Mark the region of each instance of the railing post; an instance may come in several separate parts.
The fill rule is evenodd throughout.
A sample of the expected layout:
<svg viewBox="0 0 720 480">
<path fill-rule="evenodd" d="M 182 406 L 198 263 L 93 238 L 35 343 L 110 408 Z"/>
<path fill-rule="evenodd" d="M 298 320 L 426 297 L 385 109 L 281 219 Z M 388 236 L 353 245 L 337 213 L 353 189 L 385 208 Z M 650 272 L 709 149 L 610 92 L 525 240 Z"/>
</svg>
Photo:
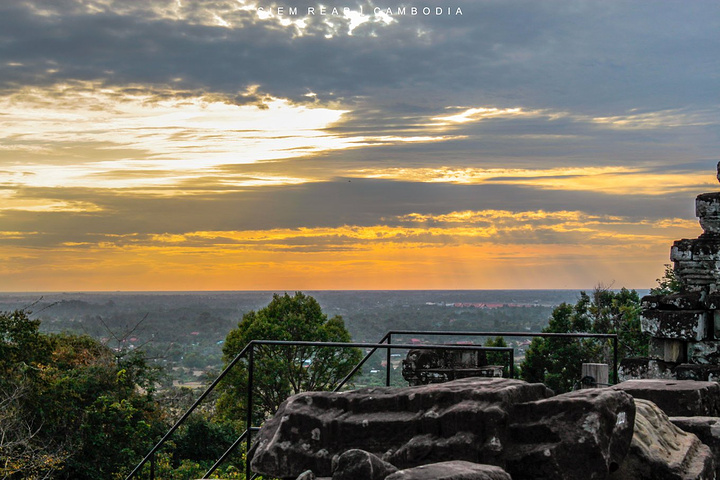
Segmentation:
<svg viewBox="0 0 720 480">
<path fill-rule="evenodd" d="M 617 333 L 613 338 L 613 367 L 614 383 L 617 384 L 619 383 L 618 374 L 618 338 Z"/>
<path fill-rule="evenodd" d="M 252 427 L 253 391 L 254 358 L 254 341 L 251 341 L 248 357 L 248 374 L 247 397 L 247 404 L 246 427 L 247 435 L 246 442 L 245 469 L 246 479 L 250 479 L 251 475 L 250 466 L 250 457 L 249 457 L 251 445 Z"/>
<path fill-rule="evenodd" d="M 391 349 L 387 347 L 386 352 L 386 386 L 390 387 L 391 381 Z M 392 334 L 390 331 L 388 334 L 388 345 L 392 344 Z"/>
<path fill-rule="evenodd" d="M 510 359 L 509 363 L 510 365 L 509 378 L 513 379 L 514 377 L 514 349 L 509 351 L 508 352 Z"/>
</svg>

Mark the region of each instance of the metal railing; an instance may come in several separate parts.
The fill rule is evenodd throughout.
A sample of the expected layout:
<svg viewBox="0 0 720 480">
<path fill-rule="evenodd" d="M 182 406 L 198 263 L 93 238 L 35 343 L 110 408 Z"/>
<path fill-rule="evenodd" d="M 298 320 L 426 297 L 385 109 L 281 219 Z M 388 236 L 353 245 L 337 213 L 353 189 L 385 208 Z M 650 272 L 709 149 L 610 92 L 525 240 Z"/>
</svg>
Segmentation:
<svg viewBox="0 0 720 480">
<path fill-rule="evenodd" d="M 617 382 L 618 376 L 618 334 L 576 333 L 556 333 L 512 332 L 488 332 L 466 331 L 426 331 L 404 330 L 389 330 L 381 342 L 387 339 L 387 343 L 392 343 L 392 335 L 443 336 L 452 336 L 465 337 L 469 336 L 482 337 L 523 337 L 532 338 L 536 337 L 547 338 L 581 338 L 612 339 L 613 343 L 613 373 L 615 382 Z M 389 385 L 389 371 L 388 373 L 387 385 Z M 390 353 L 388 349 L 388 361 L 389 363 Z"/>
<path fill-rule="evenodd" d="M 202 478 L 208 478 L 232 453 L 237 448 L 245 442 L 247 455 L 245 464 L 246 480 L 256 477 L 251 475 L 249 454 L 252 440 L 252 433 L 258 431 L 259 427 L 252 427 L 253 389 L 253 377 L 255 365 L 255 347 L 260 345 L 279 346 L 300 346 L 320 348 L 324 347 L 335 348 L 364 348 L 369 351 L 338 384 L 332 391 L 337 392 L 347 383 L 378 350 L 386 349 L 386 387 L 391 385 L 391 361 L 392 349 L 421 349 L 495 351 L 508 353 L 509 376 L 514 377 L 514 349 L 510 347 L 488 347 L 479 345 L 445 344 L 392 344 L 393 335 L 415 336 L 500 337 L 585 338 L 608 339 L 613 341 L 613 371 L 615 383 L 618 377 L 618 334 L 564 333 L 500 332 L 391 330 L 377 343 L 312 342 L 302 341 L 255 340 L 250 342 L 234 358 L 210 385 L 133 470 L 125 479 L 133 479 L 146 463 L 150 462 L 150 479 L 155 480 L 155 455 L 173 433 L 177 430 L 243 357 L 247 359 L 248 381 L 246 395 L 246 424 L 247 428 L 205 474 Z"/>
<path fill-rule="evenodd" d="M 244 347 L 210 385 L 133 470 L 127 475 L 126 480 L 133 479 L 146 463 L 150 462 L 150 479 L 155 480 L 155 455 L 170 437 L 187 419 L 237 364 L 241 359 L 246 358 L 247 364 L 248 378 L 246 396 L 246 430 L 241 435 L 209 470 L 204 474 L 203 479 L 212 474 L 233 451 L 245 441 L 246 447 L 246 452 L 250 452 L 253 432 L 260 429 L 252 426 L 253 396 L 253 387 L 255 364 L 255 347 L 260 345 L 281 346 L 301 346 L 319 348 L 327 347 L 332 348 L 364 348 L 370 350 L 366 355 L 337 386 L 333 391 L 337 391 L 343 386 L 355 375 L 366 361 L 379 349 L 413 349 L 461 350 L 482 351 L 494 351 L 507 353 L 510 376 L 514 370 L 514 349 L 510 347 L 487 347 L 479 345 L 397 344 L 390 343 L 393 332 L 389 332 L 378 344 L 366 343 L 324 342 L 263 340 L 253 340 Z M 246 479 L 251 480 L 250 461 L 249 454 L 245 461 Z M 386 382 L 389 386 L 391 364 L 388 360 L 387 365 Z M 388 343 L 383 343 L 386 339 Z"/>
</svg>

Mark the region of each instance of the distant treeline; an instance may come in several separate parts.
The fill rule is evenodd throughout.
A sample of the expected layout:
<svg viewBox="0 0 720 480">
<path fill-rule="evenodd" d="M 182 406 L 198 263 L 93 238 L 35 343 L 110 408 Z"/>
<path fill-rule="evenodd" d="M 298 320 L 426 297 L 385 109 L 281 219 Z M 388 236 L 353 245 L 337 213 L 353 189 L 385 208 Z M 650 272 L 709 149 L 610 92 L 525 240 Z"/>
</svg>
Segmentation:
<svg viewBox="0 0 720 480">
<path fill-rule="evenodd" d="M 32 318 L 42 319 L 41 328 L 44 332 L 86 334 L 115 349 L 141 348 L 148 358 L 167 368 L 178 381 L 189 382 L 197 380 L 198 370 L 211 372 L 222 365 L 221 352 L 222 344 L 228 332 L 236 326 L 244 313 L 262 308 L 272 299 L 272 292 L 198 292 L 194 293 L 90 293 L 0 294 L 0 312 L 27 308 L 33 312 Z M 546 326 L 554 305 L 575 301 L 580 292 L 568 290 L 489 290 L 463 291 L 325 291 L 309 292 L 329 315 L 341 315 L 354 341 L 377 342 L 389 329 L 404 330 L 468 330 L 539 331 Z M 458 307 L 454 304 L 534 305 L 529 307 L 504 306 L 495 308 Z"/>
</svg>

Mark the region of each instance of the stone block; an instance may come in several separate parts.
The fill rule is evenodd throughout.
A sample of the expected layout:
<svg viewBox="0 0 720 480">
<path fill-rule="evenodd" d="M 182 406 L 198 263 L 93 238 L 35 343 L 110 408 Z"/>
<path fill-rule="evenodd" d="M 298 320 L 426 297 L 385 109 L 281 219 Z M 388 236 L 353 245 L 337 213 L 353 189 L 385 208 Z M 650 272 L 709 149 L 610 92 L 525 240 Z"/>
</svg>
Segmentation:
<svg viewBox="0 0 720 480">
<path fill-rule="evenodd" d="M 632 398 L 626 394 L 606 388 L 599 388 L 577 391 L 542 400 L 517 405 L 512 413 L 505 468 L 514 480 L 528 480 L 541 478 L 575 480 L 604 479 L 621 464 L 628 450 L 632 438 L 635 406 Z"/>
<path fill-rule="evenodd" d="M 707 381 L 712 382 L 720 382 L 720 366 L 716 365 L 708 365 L 707 368 Z"/>
<path fill-rule="evenodd" d="M 720 192 L 702 193 L 696 197 L 695 206 L 696 204 L 696 216 L 700 217 L 711 216 L 720 216 Z"/>
<path fill-rule="evenodd" d="M 642 312 L 641 319 L 641 327 L 643 331 L 649 333 L 652 337 L 682 340 L 688 340 L 699 341 L 705 339 L 707 332 L 707 316 L 705 311 L 697 310 L 686 311 L 664 310 L 648 310 Z"/>
<path fill-rule="evenodd" d="M 372 480 L 383 480 L 389 475 L 396 472 L 397 468 L 374 455 L 368 452 L 357 449 L 351 449 L 341 454 L 333 464 L 332 480 L 355 480 L 359 479 Z"/>
<path fill-rule="evenodd" d="M 627 392 L 636 399 L 645 399 L 654 403 L 669 416 L 720 416 L 720 384 L 714 382 L 683 380 L 655 380 L 629 380 L 609 388 Z"/>
<path fill-rule="evenodd" d="M 324 392 L 307 392 L 293 396 L 283 403 L 274 417 L 265 422 L 257 437 L 251 461 L 253 472 L 272 477 L 293 478 L 309 468 L 319 476 L 330 476 L 332 472 L 332 457 L 354 448 L 365 450 L 402 469 L 449 460 L 460 460 L 501 466 L 507 438 L 507 427 L 514 404 L 538 400 L 552 396 L 553 392 L 541 384 L 530 384 L 519 380 L 495 378 L 469 378 L 445 383 L 403 388 L 370 388 L 340 393 Z"/>
<path fill-rule="evenodd" d="M 696 216 L 698 216 L 700 224 L 706 234 L 720 234 L 720 198 L 717 192 L 700 194 L 696 199 Z"/>
<path fill-rule="evenodd" d="M 685 287 L 684 285 L 685 290 L 694 292 L 713 291 L 717 290 L 718 286 L 714 281 L 706 280 L 708 279 L 695 281 L 694 279 L 687 279 L 687 278 L 683 280 Z"/>
<path fill-rule="evenodd" d="M 708 296 L 707 304 L 708 314 L 707 312 L 709 322 L 712 322 L 711 327 L 712 332 L 715 339 L 720 339 L 720 296 L 716 294 L 712 294 Z"/>
<path fill-rule="evenodd" d="M 693 256 L 692 251 L 692 240 L 684 239 L 682 240 L 675 241 L 671 249 L 670 259 L 675 262 L 675 261 L 688 260 L 692 260 Z"/>
<path fill-rule="evenodd" d="M 687 344 L 688 352 L 688 362 L 696 364 L 706 364 L 720 365 L 720 340 L 718 341 L 708 340 L 710 341 L 690 342 Z"/>
<path fill-rule="evenodd" d="M 621 360 L 618 370 L 619 381 L 624 382 L 628 380 L 641 379 L 674 379 L 674 369 L 678 363 L 671 363 L 658 360 L 641 357 L 632 357 Z"/>
<path fill-rule="evenodd" d="M 689 292 L 685 293 L 666 295 L 650 295 L 642 297 L 641 302 L 641 309 L 646 310 L 705 310 L 704 295 L 699 292 Z"/>
<path fill-rule="evenodd" d="M 693 287 L 704 286 L 709 286 L 717 283 L 719 275 L 714 263 L 711 265 L 707 264 L 691 265 L 687 265 L 682 262 L 675 262 L 675 270 L 676 274 L 681 280 L 686 290 L 694 292 L 702 291 L 704 289 L 693 289 Z"/>
<path fill-rule="evenodd" d="M 409 469 L 399 471 L 387 477 L 385 480 L 511 480 L 510 475 L 502 469 L 496 466 L 483 465 L 464 461 L 448 461 L 439 463 L 424 465 Z"/>
<path fill-rule="evenodd" d="M 686 342 L 681 340 L 668 339 L 651 337 L 649 344 L 649 354 L 651 358 L 661 360 L 665 362 L 680 363 L 685 361 L 686 355 Z"/>
<path fill-rule="evenodd" d="M 707 296 L 706 301 L 706 308 L 710 310 L 720 310 L 720 294 L 711 294 Z"/>
<path fill-rule="evenodd" d="M 680 260 L 675 262 L 678 268 L 682 272 L 675 272 L 678 273 L 684 272 L 692 274 L 706 274 L 711 277 L 713 277 L 713 271 L 716 271 L 719 263 L 717 260 L 701 260 L 693 259 L 691 260 Z"/>
<path fill-rule="evenodd" d="M 685 432 L 671 423 L 666 414 L 651 402 L 635 398 L 636 412 L 632 442 L 626 458 L 617 470 L 609 476 L 609 480 L 658 480 L 683 479 L 710 480 L 715 478 L 714 458 L 709 448 L 700 441 L 694 434 Z"/>
<path fill-rule="evenodd" d="M 702 443 L 708 446 L 716 461 L 716 477 L 720 479 L 720 418 L 716 417 L 706 417 L 670 417 L 670 421 L 677 427 L 686 432 L 696 435 Z"/>
<path fill-rule="evenodd" d="M 332 461 L 349 449 L 360 448 L 401 469 L 453 460 L 503 467 L 517 480 L 534 478 L 601 479 L 620 464 L 630 445 L 634 415 L 634 402 L 627 393 L 606 388 L 583 390 L 553 397 L 551 391 L 541 384 L 529 384 L 520 380 L 489 378 L 469 378 L 445 383 L 405 388 L 374 388 L 340 393 L 310 392 L 293 396 L 281 406 L 277 414 L 263 425 L 250 456 L 253 472 L 276 478 L 296 478 L 301 472 L 312 470 L 317 476 L 340 475 L 339 460 Z M 352 463 L 373 464 L 364 460 Z"/>
<path fill-rule="evenodd" d="M 675 250 L 679 256 L 676 260 L 716 261 L 720 260 L 720 236 L 707 236 L 703 235 L 695 239 L 684 239 L 675 241 L 671 250 L 671 256 Z M 686 252 L 690 252 L 689 258 Z"/>
<path fill-rule="evenodd" d="M 696 364 L 681 364 L 676 367 L 675 371 L 675 375 L 677 380 L 684 380 L 707 381 L 707 369 L 705 366 Z"/>
</svg>

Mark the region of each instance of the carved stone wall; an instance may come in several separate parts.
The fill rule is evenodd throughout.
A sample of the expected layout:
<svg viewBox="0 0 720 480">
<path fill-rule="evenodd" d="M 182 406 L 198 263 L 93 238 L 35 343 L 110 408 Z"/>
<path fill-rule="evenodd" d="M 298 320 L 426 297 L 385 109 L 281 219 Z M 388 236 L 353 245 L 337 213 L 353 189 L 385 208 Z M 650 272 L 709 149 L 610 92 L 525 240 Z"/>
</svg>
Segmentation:
<svg viewBox="0 0 720 480">
<path fill-rule="evenodd" d="M 720 192 L 700 194 L 696 199 L 696 215 L 704 232 L 697 238 L 676 240 L 671 249 L 670 258 L 673 263 L 674 272 L 682 284 L 682 292 L 668 295 L 645 296 L 642 300 L 641 328 L 652 336 L 648 362 L 628 361 L 621 365 L 621 379 L 638 378 L 667 378 L 701 380 L 711 380 L 720 378 Z M 720 180 L 720 162 L 717 174 Z"/>
</svg>

